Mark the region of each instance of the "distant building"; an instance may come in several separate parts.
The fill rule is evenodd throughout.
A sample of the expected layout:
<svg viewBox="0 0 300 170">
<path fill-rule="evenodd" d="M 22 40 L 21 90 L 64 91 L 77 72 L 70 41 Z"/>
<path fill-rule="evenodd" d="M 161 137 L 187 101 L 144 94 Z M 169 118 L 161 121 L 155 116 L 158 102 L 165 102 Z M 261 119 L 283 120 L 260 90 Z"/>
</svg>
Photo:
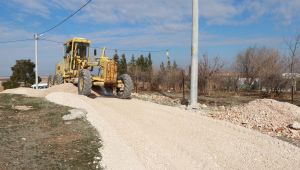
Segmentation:
<svg viewBox="0 0 300 170">
<path fill-rule="evenodd" d="M 294 82 L 295 84 L 295 89 L 296 91 L 300 91 L 300 74 L 298 73 L 286 73 L 282 74 L 283 78 L 288 79 L 292 79 L 292 78 L 296 81 Z M 292 88 L 288 89 L 291 90 L 291 89 Z"/>
</svg>

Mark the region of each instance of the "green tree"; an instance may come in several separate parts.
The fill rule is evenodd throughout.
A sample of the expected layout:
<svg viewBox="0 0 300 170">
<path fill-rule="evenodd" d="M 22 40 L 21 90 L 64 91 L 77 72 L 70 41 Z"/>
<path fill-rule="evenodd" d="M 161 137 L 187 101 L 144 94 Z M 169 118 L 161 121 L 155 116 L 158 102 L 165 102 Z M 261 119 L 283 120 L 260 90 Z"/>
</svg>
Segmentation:
<svg viewBox="0 0 300 170">
<path fill-rule="evenodd" d="M 153 65 L 151 54 L 150 52 L 148 55 L 148 60 L 146 61 L 148 61 L 147 65 L 148 67 L 148 71 L 151 72 L 152 72 L 153 68 L 152 64 Z"/>
<path fill-rule="evenodd" d="M 172 65 L 173 70 L 175 70 L 179 67 L 178 66 L 175 60 L 173 62 L 173 67 Z"/>
<path fill-rule="evenodd" d="M 168 56 L 167 63 L 167 70 L 170 71 L 172 67 L 171 66 L 171 62 L 169 57 Z"/>
<path fill-rule="evenodd" d="M 135 58 L 133 54 L 131 58 L 130 64 L 135 64 Z"/>
<path fill-rule="evenodd" d="M 136 93 L 137 91 L 137 71 L 138 73 L 136 63 L 137 63 L 134 55 L 132 55 L 130 62 L 128 64 L 128 72 L 134 82 L 134 86 Z"/>
<path fill-rule="evenodd" d="M 152 63 L 153 65 L 152 60 L 151 53 L 149 53 L 148 56 L 147 63 L 147 67 L 148 77 L 151 84 L 152 84 L 153 74 L 153 68 Z"/>
<path fill-rule="evenodd" d="M 34 73 L 35 64 L 29 60 L 16 60 L 16 64 L 12 67 L 11 66 L 12 74 L 9 81 L 3 84 L 4 88 L 6 89 L 19 87 L 22 83 L 24 87 L 29 87 L 33 84 L 35 84 L 35 71 Z M 39 77 L 38 76 L 38 80 L 39 84 L 41 82 L 41 78 Z"/>
<path fill-rule="evenodd" d="M 130 62 L 128 64 L 128 72 L 132 78 L 135 78 L 135 71 L 136 61 L 134 55 L 132 55 Z"/>
<path fill-rule="evenodd" d="M 164 85 L 165 83 L 166 78 L 165 73 L 166 75 L 166 70 L 164 62 L 163 61 L 160 65 L 160 69 L 158 75 L 156 79 L 157 79 L 156 82 L 157 80 L 159 84 Z"/>
<path fill-rule="evenodd" d="M 125 54 L 122 54 L 121 58 L 118 64 L 118 72 L 120 75 L 123 74 L 127 73 L 127 63 Z"/>
<path fill-rule="evenodd" d="M 142 71 L 145 71 L 145 59 L 143 55 L 139 55 L 141 56 L 136 60 L 136 64 L 138 68 Z"/>
<path fill-rule="evenodd" d="M 35 64 L 29 60 L 17 60 L 16 63 L 11 69 L 13 73 L 11 77 L 10 78 L 11 81 L 19 83 L 23 83 L 25 87 L 28 87 L 35 83 L 35 71 L 34 73 Z M 39 83 L 41 82 L 41 78 L 39 76 Z"/>
<path fill-rule="evenodd" d="M 160 65 L 160 72 L 163 73 L 166 71 L 163 61 Z"/>
<path fill-rule="evenodd" d="M 10 89 L 19 87 L 21 85 L 19 83 L 9 80 L 9 81 L 2 83 L 2 85 L 4 88 L 5 89 Z"/>
<path fill-rule="evenodd" d="M 115 53 L 113 57 L 113 58 L 115 61 L 119 61 L 119 57 L 117 51 L 115 51 Z"/>
</svg>

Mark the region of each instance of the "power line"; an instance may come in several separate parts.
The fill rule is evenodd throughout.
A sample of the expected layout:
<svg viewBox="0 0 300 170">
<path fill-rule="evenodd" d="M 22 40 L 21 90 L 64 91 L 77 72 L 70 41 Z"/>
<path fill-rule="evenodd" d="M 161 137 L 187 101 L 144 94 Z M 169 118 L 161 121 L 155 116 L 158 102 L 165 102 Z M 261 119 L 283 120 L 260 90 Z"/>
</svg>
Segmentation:
<svg viewBox="0 0 300 170">
<path fill-rule="evenodd" d="M 33 40 L 34 39 L 21 39 L 19 40 L 4 41 L 1 41 L 0 44 L 5 44 L 10 43 L 21 42 Z"/>
<path fill-rule="evenodd" d="M 86 3 L 77 10 L 63 20 L 57 24 L 50 28 L 40 33 L 39 34 L 39 35 L 44 34 L 54 29 L 62 24 L 68 20 L 76 14 L 91 2 L 93 0 L 88 0 Z"/>
</svg>

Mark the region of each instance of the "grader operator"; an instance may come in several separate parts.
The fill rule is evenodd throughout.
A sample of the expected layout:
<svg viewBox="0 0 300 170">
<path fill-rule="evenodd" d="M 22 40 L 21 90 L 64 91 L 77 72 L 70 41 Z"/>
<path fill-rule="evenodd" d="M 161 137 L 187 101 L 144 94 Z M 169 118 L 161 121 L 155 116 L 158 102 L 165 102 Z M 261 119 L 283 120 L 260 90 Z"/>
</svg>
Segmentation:
<svg viewBox="0 0 300 170">
<path fill-rule="evenodd" d="M 64 44 L 64 58 L 56 65 L 55 76 L 49 76 L 48 82 L 49 86 L 61 84 L 66 83 L 70 83 L 77 84 L 79 94 L 89 96 L 91 93 L 92 86 L 96 86 L 100 87 L 106 91 L 116 95 L 118 97 L 123 99 L 127 99 L 131 97 L 131 92 L 133 89 L 133 85 L 131 77 L 127 74 L 118 75 L 118 61 L 113 59 L 108 58 L 105 53 L 106 49 L 103 47 L 101 58 L 92 58 L 90 55 L 90 49 L 91 41 L 87 39 L 83 38 L 73 38 Z M 94 55 L 97 56 L 97 51 L 94 49 Z"/>
</svg>

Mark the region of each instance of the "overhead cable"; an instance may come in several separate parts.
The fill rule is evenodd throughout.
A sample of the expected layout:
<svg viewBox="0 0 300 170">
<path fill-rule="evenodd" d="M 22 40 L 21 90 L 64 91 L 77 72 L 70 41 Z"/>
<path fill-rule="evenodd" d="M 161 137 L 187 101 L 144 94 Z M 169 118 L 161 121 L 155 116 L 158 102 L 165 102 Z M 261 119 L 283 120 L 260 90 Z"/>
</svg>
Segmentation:
<svg viewBox="0 0 300 170">
<path fill-rule="evenodd" d="M 60 22 L 46 30 L 40 33 L 39 32 L 39 36 L 48 32 L 52 30 L 61 25 L 72 17 L 76 14 L 91 2 L 93 0 L 88 0 L 86 3 L 77 10 L 67 17 Z"/>
</svg>

